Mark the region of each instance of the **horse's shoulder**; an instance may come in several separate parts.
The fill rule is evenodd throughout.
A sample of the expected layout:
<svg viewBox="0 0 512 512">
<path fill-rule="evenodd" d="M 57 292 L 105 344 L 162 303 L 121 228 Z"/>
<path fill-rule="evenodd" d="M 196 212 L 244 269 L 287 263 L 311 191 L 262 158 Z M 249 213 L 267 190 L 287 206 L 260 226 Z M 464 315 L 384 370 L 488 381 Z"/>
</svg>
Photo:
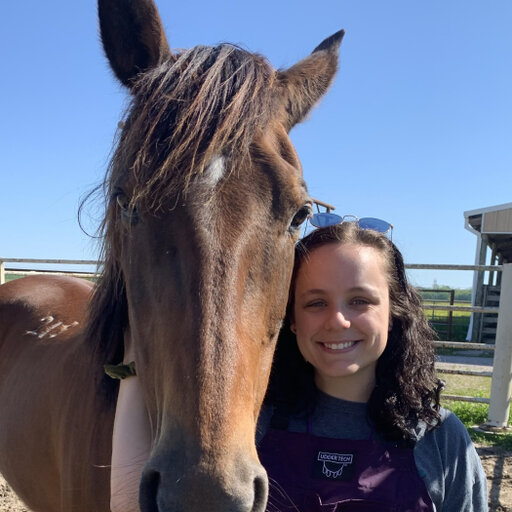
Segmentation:
<svg viewBox="0 0 512 512">
<path fill-rule="evenodd" d="M 75 322 L 80 322 L 84 319 L 93 289 L 93 284 L 85 280 L 66 276 L 33 275 L 11 281 L 0 286 L 0 318 L 12 325 L 16 320 L 23 321 L 33 318 L 44 319 L 49 317 L 58 318 L 61 322 L 69 324 Z"/>
<path fill-rule="evenodd" d="M 10 281 L 0 286 L 0 304 L 10 303 L 24 300 L 36 302 L 39 301 L 50 300 L 56 296 L 60 297 L 64 296 L 89 297 L 94 285 L 88 281 L 70 276 L 42 275 L 37 274 Z"/>
</svg>

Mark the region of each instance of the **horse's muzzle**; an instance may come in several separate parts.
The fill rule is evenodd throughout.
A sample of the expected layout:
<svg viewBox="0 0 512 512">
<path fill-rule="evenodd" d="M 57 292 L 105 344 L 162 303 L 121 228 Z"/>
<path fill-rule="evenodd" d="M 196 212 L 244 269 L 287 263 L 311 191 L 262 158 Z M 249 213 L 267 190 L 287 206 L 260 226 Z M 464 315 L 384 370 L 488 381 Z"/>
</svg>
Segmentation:
<svg viewBox="0 0 512 512">
<path fill-rule="evenodd" d="M 141 512 L 230 512 L 265 512 L 268 494 L 268 483 L 267 474 L 259 462 L 246 456 L 237 460 L 230 472 L 219 472 L 219 467 L 215 464 L 215 471 L 202 467 L 187 467 L 172 456 L 159 456 L 150 460 L 143 471 L 140 488 L 140 506 Z"/>
</svg>

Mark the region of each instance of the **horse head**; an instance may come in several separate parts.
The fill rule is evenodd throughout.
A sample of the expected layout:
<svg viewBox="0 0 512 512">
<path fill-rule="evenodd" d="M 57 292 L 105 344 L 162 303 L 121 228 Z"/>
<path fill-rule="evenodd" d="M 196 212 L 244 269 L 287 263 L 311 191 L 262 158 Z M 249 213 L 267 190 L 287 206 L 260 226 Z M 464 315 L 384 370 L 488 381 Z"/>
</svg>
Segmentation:
<svg viewBox="0 0 512 512">
<path fill-rule="evenodd" d="M 285 311 L 294 250 L 300 226 L 311 212 L 312 203 L 303 180 L 301 165 L 288 134 L 327 90 L 337 69 L 338 49 L 344 32 L 338 32 L 319 45 L 310 56 L 287 70 L 275 71 L 264 58 L 234 46 L 200 47 L 178 52 L 170 50 L 153 0 L 99 0 L 99 17 L 104 51 L 117 78 L 129 89 L 132 100 L 105 182 L 107 201 L 103 227 L 105 268 L 92 303 L 90 326 L 107 362 L 119 362 L 127 338 L 135 348 L 138 375 L 144 394 L 152 430 L 152 452 L 142 476 L 140 496 L 142 511 L 203 512 L 264 511 L 267 497 L 267 475 L 258 460 L 255 447 L 256 422 L 267 384 L 275 343 Z"/>
</svg>

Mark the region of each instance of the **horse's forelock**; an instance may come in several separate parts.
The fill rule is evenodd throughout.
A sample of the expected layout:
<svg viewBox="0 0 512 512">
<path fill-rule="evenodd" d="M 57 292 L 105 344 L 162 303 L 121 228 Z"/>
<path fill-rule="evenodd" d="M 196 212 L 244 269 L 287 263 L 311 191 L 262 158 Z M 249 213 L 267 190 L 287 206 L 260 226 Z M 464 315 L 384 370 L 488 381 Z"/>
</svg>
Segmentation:
<svg viewBox="0 0 512 512">
<path fill-rule="evenodd" d="M 186 193 L 191 180 L 202 173 L 215 155 L 224 155 L 229 168 L 240 168 L 249 157 L 249 148 L 256 129 L 265 125 L 272 114 L 274 71 L 264 58 L 232 45 L 225 44 L 215 47 L 199 46 L 178 54 L 152 71 L 142 74 L 131 90 L 134 95 L 125 127 L 112 163 L 111 183 L 129 179 L 133 186 L 131 201 L 151 211 L 156 211 L 163 206 L 163 202 L 181 193 Z"/>
</svg>

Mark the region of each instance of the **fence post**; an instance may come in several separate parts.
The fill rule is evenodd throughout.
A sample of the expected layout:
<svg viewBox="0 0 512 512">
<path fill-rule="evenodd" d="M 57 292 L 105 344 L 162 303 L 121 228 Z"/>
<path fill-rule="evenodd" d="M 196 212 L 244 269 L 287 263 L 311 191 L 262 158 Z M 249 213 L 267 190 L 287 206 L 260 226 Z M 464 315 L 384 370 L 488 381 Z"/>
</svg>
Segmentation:
<svg viewBox="0 0 512 512">
<path fill-rule="evenodd" d="M 477 278 L 473 280 L 472 305 L 475 306 L 484 306 L 483 301 L 483 293 L 484 271 L 475 272 Z M 482 317 L 482 313 L 472 313 L 470 326 L 472 326 L 471 338 L 471 342 L 481 342 L 480 335 L 480 329 Z M 474 264 L 481 265 L 485 265 L 487 250 L 487 235 L 479 235 L 477 244 L 478 256 Z"/>
<path fill-rule="evenodd" d="M 501 290 L 496 337 L 490 401 L 486 426 L 497 428 L 506 428 L 508 425 L 508 421 L 512 391 L 512 263 L 508 263 L 503 265 Z"/>
<path fill-rule="evenodd" d="M 5 264 L 4 260 L 0 260 L 0 285 L 5 283 Z"/>
</svg>

